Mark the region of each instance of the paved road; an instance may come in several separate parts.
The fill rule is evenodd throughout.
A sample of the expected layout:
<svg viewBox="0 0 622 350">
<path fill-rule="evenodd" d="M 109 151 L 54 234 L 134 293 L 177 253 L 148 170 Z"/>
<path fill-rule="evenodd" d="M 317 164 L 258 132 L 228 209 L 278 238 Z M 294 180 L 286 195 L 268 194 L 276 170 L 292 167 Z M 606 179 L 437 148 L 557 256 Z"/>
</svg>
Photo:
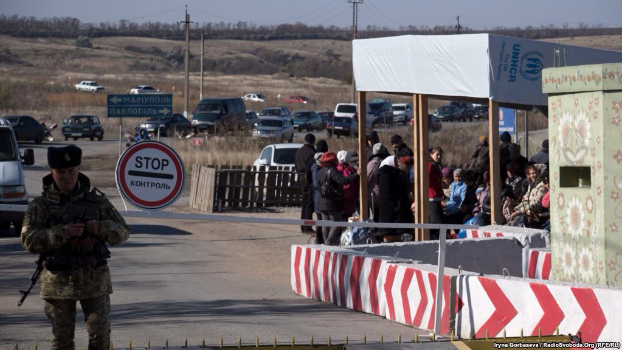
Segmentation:
<svg viewBox="0 0 622 350">
<path fill-rule="evenodd" d="M 286 344 L 294 335 L 300 342 L 315 337 L 317 342 L 330 336 L 336 341 L 348 335 L 351 341 L 360 340 L 366 335 L 370 341 L 379 341 L 381 332 L 388 339 L 396 339 L 398 333 L 412 337 L 414 330 L 379 317 L 353 311 L 295 296 L 290 287 L 290 246 L 307 242 L 308 238 L 300 234 L 297 227 L 269 225 L 245 225 L 137 219 L 127 219 L 133 231 L 129 241 L 111 249 L 113 256 L 110 262 L 113 277 L 114 293 L 111 297 L 113 305 L 111 315 L 114 344 L 127 344 L 131 340 L 136 347 L 151 339 L 152 344 L 162 346 L 167 338 L 174 345 L 181 345 L 186 337 L 191 344 L 199 344 L 203 336 L 208 343 L 215 344 L 223 337 L 226 344 L 235 344 L 238 336 L 250 344 L 257 335 L 264 343 L 271 343 L 274 337 Z M 41 349 L 49 348 L 50 326 L 43 312 L 43 302 L 38 296 L 38 286 L 20 309 L 16 306 L 19 296 L 18 290 L 27 288 L 34 266 L 35 256 L 23 250 L 19 238 L 12 236 L 12 231 L 0 231 L 0 349 L 13 349 L 16 342 L 22 348 L 32 348 L 35 340 Z M 32 197 L 41 191 L 40 179 L 47 174 L 45 148 L 49 143 L 35 148 L 36 165 L 26 168 L 27 188 Z M 124 209 L 114 186 L 114 175 L 112 171 L 87 172 L 94 185 L 103 190 L 117 208 Z M 114 152 L 117 146 L 115 142 L 77 141 L 86 154 Z M 86 347 L 86 337 L 82 317 L 78 316 L 77 349 Z M 170 210 L 188 212 L 186 194 Z M 294 218 L 299 214 L 294 210 L 281 213 L 261 214 L 273 217 Z"/>
</svg>

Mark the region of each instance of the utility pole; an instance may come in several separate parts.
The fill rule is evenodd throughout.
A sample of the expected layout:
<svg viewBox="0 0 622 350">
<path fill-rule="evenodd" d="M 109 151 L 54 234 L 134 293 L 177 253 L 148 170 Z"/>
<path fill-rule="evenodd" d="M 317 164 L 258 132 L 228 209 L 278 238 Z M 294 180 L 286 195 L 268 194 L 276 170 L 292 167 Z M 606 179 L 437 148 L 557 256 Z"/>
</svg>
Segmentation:
<svg viewBox="0 0 622 350">
<path fill-rule="evenodd" d="M 202 33 L 201 36 L 201 58 L 200 69 L 201 73 L 200 74 L 200 100 L 204 99 L 203 98 L 204 78 L 204 33 Z"/>
<path fill-rule="evenodd" d="M 185 61 L 185 88 L 184 92 L 185 96 L 184 105 L 184 116 L 188 119 L 189 95 L 189 61 L 190 41 L 189 43 L 190 35 L 190 24 L 194 22 L 190 22 L 190 17 L 187 10 L 187 4 L 186 6 L 185 22 L 180 22 L 185 24 L 185 38 L 186 42 Z"/>
<path fill-rule="evenodd" d="M 457 16 L 457 25 L 455 27 L 457 31 L 456 34 L 460 34 L 460 29 L 462 28 L 459 21 L 459 16 Z"/>
<path fill-rule="evenodd" d="M 352 35 L 352 40 L 355 40 L 357 37 L 358 12 L 358 4 L 362 4 L 364 0 L 347 0 L 348 2 L 353 4 L 353 12 Z M 353 69 L 352 84 L 352 91 L 353 89 L 352 98 L 352 102 L 355 103 L 357 99 L 356 96 L 356 86 L 354 78 L 354 71 Z M 353 65 L 354 58 L 352 55 L 352 63 Z M 353 49 L 353 42 L 352 44 L 352 51 Z"/>
</svg>

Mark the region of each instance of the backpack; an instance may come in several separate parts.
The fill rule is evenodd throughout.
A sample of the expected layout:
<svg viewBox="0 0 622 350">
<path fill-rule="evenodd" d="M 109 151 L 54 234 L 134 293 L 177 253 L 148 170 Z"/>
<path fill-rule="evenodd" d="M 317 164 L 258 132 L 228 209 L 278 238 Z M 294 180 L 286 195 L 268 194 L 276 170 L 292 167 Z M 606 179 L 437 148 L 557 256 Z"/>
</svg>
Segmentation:
<svg viewBox="0 0 622 350">
<path fill-rule="evenodd" d="M 343 197 L 343 193 L 340 185 L 335 185 L 331 180 L 330 171 L 334 168 L 330 168 L 327 172 L 324 182 L 320 185 L 319 192 L 322 198 L 330 200 L 341 200 Z"/>
</svg>

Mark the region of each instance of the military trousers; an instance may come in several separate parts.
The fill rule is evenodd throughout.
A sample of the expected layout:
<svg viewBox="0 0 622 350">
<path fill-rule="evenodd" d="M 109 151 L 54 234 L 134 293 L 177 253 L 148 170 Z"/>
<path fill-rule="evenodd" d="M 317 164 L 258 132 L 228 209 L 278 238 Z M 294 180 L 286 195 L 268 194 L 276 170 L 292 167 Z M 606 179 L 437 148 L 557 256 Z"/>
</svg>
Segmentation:
<svg viewBox="0 0 622 350">
<path fill-rule="evenodd" d="M 80 300 L 83 312 L 89 339 L 89 350 L 105 350 L 109 348 L 110 336 L 110 324 L 109 320 L 110 306 L 110 298 L 107 293 L 99 297 L 90 299 Z M 45 300 L 45 313 L 52 323 L 52 330 L 53 334 L 51 350 L 72 350 L 75 330 L 76 310 L 77 300 Z"/>
</svg>

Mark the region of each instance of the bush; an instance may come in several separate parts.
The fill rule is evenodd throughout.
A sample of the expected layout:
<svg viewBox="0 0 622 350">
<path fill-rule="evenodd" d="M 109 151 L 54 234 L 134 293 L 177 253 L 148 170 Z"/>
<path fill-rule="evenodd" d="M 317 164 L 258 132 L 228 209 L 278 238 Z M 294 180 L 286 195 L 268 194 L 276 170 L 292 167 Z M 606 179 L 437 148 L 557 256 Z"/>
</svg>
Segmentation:
<svg viewBox="0 0 622 350">
<path fill-rule="evenodd" d="M 0 110 L 3 110 L 12 109 L 14 104 L 13 97 L 14 94 L 9 83 L 5 82 L 0 82 Z"/>
<path fill-rule="evenodd" d="M 87 36 L 79 36 L 75 41 L 76 46 L 80 48 L 91 48 L 92 46 L 92 44 L 90 40 Z"/>
</svg>

